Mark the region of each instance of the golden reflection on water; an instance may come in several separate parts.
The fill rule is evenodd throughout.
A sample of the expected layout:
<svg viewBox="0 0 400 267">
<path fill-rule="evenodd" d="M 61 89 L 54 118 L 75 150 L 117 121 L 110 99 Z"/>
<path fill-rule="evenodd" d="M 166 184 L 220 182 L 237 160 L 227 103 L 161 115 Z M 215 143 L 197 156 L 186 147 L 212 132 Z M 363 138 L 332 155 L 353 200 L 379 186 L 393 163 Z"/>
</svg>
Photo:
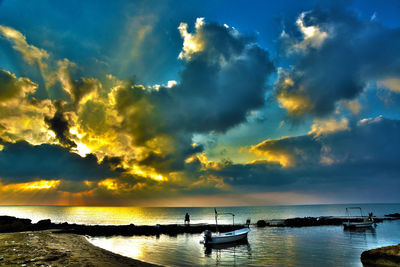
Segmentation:
<svg viewBox="0 0 400 267">
<path fill-rule="evenodd" d="M 102 224 L 106 225 L 119 224 L 135 224 L 139 225 L 144 224 L 154 224 L 154 215 L 159 213 L 157 209 L 149 209 L 137 207 L 96 207 L 74 206 L 66 206 L 62 207 L 56 206 L 0 206 L 0 214 L 30 219 L 34 222 L 44 219 L 50 219 L 54 222 L 65 222 L 83 224 Z"/>
<path fill-rule="evenodd" d="M 87 207 L 81 206 L 79 207 L 66 207 L 65 212 L 67 217 L 77 217 L 85 218 L 85 223 L 92 224 L 138 224 L 140 221 L 140 224 L 146 224 L 149 220 L 150 216 L 145 211 L 145 209 L 138 207 L 112 207 L 114 208 L 106 207 Z M 101 218 L 97 217 L 101 214 Z M 89 218 L 92 216 L 93 220 Z"/>
</svg>

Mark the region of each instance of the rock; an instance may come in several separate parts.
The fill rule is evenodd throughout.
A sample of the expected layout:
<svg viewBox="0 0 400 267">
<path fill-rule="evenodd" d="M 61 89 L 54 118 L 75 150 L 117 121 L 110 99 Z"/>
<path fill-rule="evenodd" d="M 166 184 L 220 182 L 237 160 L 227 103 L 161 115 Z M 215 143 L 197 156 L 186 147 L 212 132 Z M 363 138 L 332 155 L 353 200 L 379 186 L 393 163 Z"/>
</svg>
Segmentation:
<svg viewBox="0 0 400 267">
<path fill-rule="evenodd" d="M 51 225 L 52 224 L 50 219 L 43 219 L 45 220 L 41 220 L 37 222 L 37 226 L 42 227 L 46 227 Z"/>
<path fill-rule="evenodd" d="M 361 261 L 364 265 L 371 266 L 400 266 L 400 244 L 397 245 L 389 246 L 364 251 L 361 255 Z"/>
<path fill-rule="evenodd" d="M 266 227 L 268 225 L 265 220 L 261 220 L 257 221 L 257 227 Z"/>
<path fill-rule="evenodd" d="M 388 217 L 391 217 L 400 218 L 400 213 L 393 213 L 391 214 L 387 214 L 384 216 Z"/>
</svg>

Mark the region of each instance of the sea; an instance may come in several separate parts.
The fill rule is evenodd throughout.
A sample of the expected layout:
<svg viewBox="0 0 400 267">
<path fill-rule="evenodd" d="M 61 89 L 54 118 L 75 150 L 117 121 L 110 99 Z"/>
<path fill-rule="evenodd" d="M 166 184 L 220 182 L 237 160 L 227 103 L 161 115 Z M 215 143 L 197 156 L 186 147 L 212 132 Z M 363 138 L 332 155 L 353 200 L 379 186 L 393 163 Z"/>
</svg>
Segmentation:
<svg viewBox="0 0 400 267">
<path fill-rule="evenodd" d="M 360 255 L 365 250 L 383 246 L 400 244 L 400 220 L 379 222 L 375 227 L 361 230 L 346 230 L 341 226 L 283 227 L 272 227 L 258 228 L 252 224 L 247 241 L 240 244 L 220 246 L 213 248 L 208 248 L 201 244 L 202 234 L 182 234 L 175 236 L 164 235 L 156 236 L 140 236 L 124 237 L 120 236 L 106 237 L 87 237 L 92 244 L 119 254 L 136 259 L 165 266 L 362 266 Z M 204 223 L 215 223 L 214 214 L 214 207 L 173 207 L 169 208 L 145 207 L 87 207 L 65 206 L 0 206 L 0 215 L 7 215 L 30 219 L 34 222 L 44 219 L 50 219 L 54 222 L 63 222 L 84 224 L 119 225 L 131 224 L 140 225 L 173 224 L 183 224 L 185 214 L 190 213 L 191 224 Z M 357 206 L 361 207 L 365 215 L 372 211 L 375 216 L 382 217 L 386 214 L 400 212 L 400 204 L 343 204 L 339 205 L 304 205 L 249 207 L 216 207 L 219 213 L 235 213 L 235 223 L 244 223 L 249 218 L 253 224 L 258 220 L 281 219 L 297 217 L 338 216 L 345 216 L 345 208 L 351 206 Z M 225 224 L 232 224 L 232 216 L 218 216 L 218 223 Z"/>
</svg>

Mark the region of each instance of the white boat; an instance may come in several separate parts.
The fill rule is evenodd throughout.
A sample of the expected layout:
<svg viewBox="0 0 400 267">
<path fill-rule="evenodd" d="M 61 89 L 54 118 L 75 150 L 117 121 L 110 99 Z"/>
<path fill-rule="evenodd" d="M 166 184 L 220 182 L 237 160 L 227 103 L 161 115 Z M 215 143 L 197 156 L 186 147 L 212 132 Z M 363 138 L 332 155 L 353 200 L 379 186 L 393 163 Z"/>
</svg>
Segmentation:
<svg viewBox="0 0 400 267">
<path fill-rule="evenodd" d="M 363 210 L 359 207 L 349 207 L 347 208 L 346 209 L 346 214 L 348 218 L 348 221 L 343 223 L 344 228 L 361 228 L 372 227 L 374 223 L 373 216 L 372 218 L 372 213 L 367 217 L 368 216 L 363 216 L 362 211 Z M 362 220 L 360 221 L 350 221 L 349 209 L 350 210 L 354 209 L 352 210 L 356 209 L 360 211 L 361 217 L 358 217 Z"/>
<path fill-rule="evenodd" d="M 247 234 L 250 232 L 250 228 L 244 228 L 230 232 L 220 233 L 211 233 L 209 230 L 205 231 L 204 239 L 204 243 L 207 244 L 218 244 L 236 242 L 243 240 L 247 238 Z"/>
<path fill-rule="evenodd" d="M 247 236 L 250 231 L 249 226 L 250 220 L 247 220 L 247 227 L 229 232 L 222 233 L 218 232 L 218 222 L 217 220 L 218 214 L 215 208 L 215 216 L 217 231 L 216 233 L 212 233 L 211 231 L 207 230 L 205 231 L 204 236 L 204 244 L 218 244 L 236 242 L 246 239 L 247 239 Z M 236 216 L 232 213 L 220 213 L 221 215 L 224 214 L 228 214 L 233 216 L 233 225 L 234 223 L 234 216 Z"/>
</svg>

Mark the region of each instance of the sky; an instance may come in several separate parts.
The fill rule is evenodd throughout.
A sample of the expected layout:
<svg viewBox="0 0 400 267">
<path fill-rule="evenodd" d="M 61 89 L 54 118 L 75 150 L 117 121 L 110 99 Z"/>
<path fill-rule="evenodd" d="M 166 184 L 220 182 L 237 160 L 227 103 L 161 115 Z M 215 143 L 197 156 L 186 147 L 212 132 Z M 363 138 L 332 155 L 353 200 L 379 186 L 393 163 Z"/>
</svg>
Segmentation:
<svg viewBox="0 0 400 267">
<path fill-rule="evenodd" d="M 107 206 L 233 206 L 344 203 L 399 203 L 400 196 L 400 1 L 167 1 L 44 1 L 2 0 L 0 4 L 0 205 L 84 205 Z"/>
</svg>

